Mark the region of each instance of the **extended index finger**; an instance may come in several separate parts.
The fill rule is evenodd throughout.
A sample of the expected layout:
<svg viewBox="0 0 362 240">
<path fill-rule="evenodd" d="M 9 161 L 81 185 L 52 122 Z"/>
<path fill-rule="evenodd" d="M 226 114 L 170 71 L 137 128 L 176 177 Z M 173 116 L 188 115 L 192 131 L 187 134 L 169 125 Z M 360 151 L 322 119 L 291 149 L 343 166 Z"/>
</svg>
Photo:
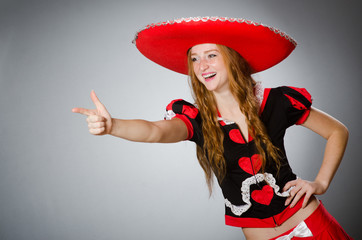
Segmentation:
<svg viewBox="0 0 362 240">
<path fill-rule="evenodd" d="M 88 116 L 93 115 L 95 114 L 94 110 L 82 108 L 74 108 L 73 107 L 72 112 L 77 113 L 78 113 Z"/>
</svg>

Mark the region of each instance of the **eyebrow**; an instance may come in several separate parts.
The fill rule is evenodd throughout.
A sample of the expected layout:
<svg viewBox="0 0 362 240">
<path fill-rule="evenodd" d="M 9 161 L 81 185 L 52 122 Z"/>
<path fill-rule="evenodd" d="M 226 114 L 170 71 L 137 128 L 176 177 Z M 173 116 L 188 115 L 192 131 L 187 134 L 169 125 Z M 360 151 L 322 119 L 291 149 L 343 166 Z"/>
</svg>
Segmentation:
<svg viewBox="0 0 362 240">
<path fill-rule="evenodd" d="M 206 53 L 210 52 L 215 51 L 219 52 L 218 49 L 212 49 L 205 51 L 202 53 Z M 193 55 L 198 55 L 195 53 L 191 53 L 191 57 Z"/>
</svg>

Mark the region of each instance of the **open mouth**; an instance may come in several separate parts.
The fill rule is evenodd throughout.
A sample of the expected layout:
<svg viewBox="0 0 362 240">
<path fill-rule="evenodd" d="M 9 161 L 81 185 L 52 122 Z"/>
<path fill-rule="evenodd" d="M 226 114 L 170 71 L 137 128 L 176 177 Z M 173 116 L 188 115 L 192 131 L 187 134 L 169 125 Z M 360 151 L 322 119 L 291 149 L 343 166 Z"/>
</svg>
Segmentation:
<svg viewBox="0 0 362 240">
<path fill-rule="evenodd" d="M 205 80 L 208 80 L 216 76 L 216 73 L 211 73 L 207 74 L 203 75 L 203 76 Z"/>
</svg>

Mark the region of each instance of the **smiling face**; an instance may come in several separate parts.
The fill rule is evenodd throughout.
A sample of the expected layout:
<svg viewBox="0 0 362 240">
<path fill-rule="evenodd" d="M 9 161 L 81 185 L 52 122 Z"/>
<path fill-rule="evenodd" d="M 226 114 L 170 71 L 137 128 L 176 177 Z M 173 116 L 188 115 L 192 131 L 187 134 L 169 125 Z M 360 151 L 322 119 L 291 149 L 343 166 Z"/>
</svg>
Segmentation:
<svg viewBox="0 0 362 240">
<path fill-rule="evenodd" d="M 206 86 L 209 91 L 218 92 L 229 90 L 228 75 L 224 60 L 222 55 L 216 44 L 199 44 L 201 45 L 196 45 L 191 48 L 191 59 L 194 72 L 199 81 Z"/>
</svg>

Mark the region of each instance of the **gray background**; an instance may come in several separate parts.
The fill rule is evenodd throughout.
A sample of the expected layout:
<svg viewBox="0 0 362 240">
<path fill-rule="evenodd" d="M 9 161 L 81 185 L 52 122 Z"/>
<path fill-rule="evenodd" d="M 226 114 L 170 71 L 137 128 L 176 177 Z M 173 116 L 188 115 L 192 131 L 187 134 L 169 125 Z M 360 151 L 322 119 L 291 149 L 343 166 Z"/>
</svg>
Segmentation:
<svg viewBox="0 0 362 240">
<path fill-rule="evenodd" d="M 308 88 L 314 99 L 314 106 L 327 112 L 347 125 L 350 131 L 350 141 L 343 161 L 328 192 L 320 197 L 327 208 L 348 232 L 357 239 L 361 239 L 361 164 L 359 151 L 361 140 L 360 115 L 361 107 L 361 15 L 358 1 L 292 1 L 288 0 L 180 1 L 81 1 L 10 0 L 0 2 L 0 233 L 0 240 L 135 239 L 243 239 L 242 230 L 224 225 L 224 206 L 220 190 L 216 186 L 214 195 L 209 199 L 203 173 L 196 160 L 194 145 L 188 142 L 173 144 L 149 144 L 129 142 L 109 136 L 97 137 L 89 135 L 84 116 L 71 113 L 71 107 L 93 107 L 88 94 L 93 88 L 114 117 L 156 120 L 163 118 L 165 106 L 174 98 L 191 99 L 186 77 L 162 68 L 142 56 L 131 42 L 136 32 L 148 23 L 181 17 L 198 16 L 225 16 L 246 18 L 279 28 L 295 38 L 300 44 L 288 59 L 273 68 L 254 76 L 267 87 L 289 85 Z M 292 127 L 287 134 L 287 150 L 293 168 L 300 177 L 313 180 L 320 166 L 325 141 L 317 135 L 301 127 Z"/>
</svg>

